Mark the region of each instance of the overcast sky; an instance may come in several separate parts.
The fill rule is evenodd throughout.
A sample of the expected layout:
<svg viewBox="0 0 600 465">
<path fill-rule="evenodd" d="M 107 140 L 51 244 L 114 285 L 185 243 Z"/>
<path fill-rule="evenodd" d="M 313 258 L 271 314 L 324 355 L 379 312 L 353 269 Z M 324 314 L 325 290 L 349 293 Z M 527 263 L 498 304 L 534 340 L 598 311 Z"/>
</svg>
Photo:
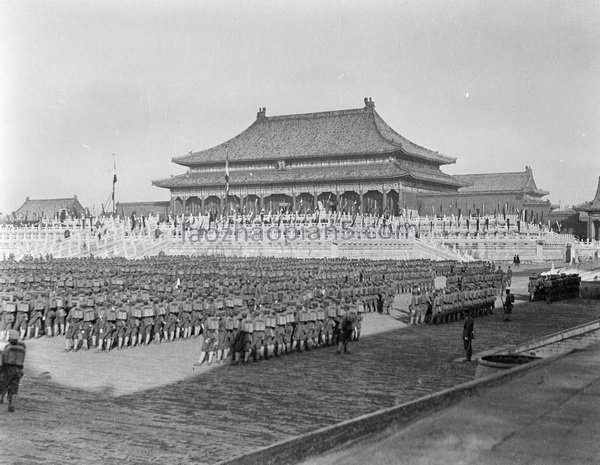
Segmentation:
<svg viewBox="0 0 600 465">
<path fill-rule="evenodd" d="M 443 168 L 449 174 L 524 170 L 526 165 L 532 166 L 537 186 L 550 192 L 549 200 L 567 205 L 592 199 L 600 176 L 600 2 L 594 0 L 412 1 L 154 1 L 148 0 L 56 1 L 0 0 L 0 213 L 14 212 L 26 198 L 78 197 L 84 206 L 98 209 L 111 196 L 112 154 L 117 154 L 117 201 L 169 200 L 169 191 L 151 186 L 151 180 L 186 171 L 170 158 L 211 147 L 237 135 L 254 121 L 258 107 L 267 107 L 267 116 L 363 107 L 363 97 L 373 97 L 377 112 L 398 132 L 419 145 L 457 158 L 457 163 Z"/>
</svg>

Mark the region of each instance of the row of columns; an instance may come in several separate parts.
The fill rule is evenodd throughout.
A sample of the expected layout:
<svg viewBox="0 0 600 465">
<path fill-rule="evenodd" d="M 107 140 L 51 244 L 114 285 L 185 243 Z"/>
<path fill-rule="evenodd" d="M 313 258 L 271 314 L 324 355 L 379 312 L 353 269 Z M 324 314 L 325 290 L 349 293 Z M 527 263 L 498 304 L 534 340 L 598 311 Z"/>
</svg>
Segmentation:
<svg viewBox="0 0 600 465">
<path fill-rule="evenodd" d="M 297 195 L 279 194 L 260 195 L 250 194 L 243 196 L 231 195 L 226 199 L 224 195 L 212 195 L 207 197 L 189 196 L 177 196 L 171 198 L 171 211 L 176 214 L 187 213 L 199 213 L 190 209 L 190 199 L 195 198 L 199 200 L 199 212 L 205 212 L 215 209 L 217 203 L 220 213 L 231 204 L 231 200 L 235 199 L 234 203 L 243 211 L 249 198 L 254 198 L 253 208 L 248 208 L 248 211 L 258 210 L 256 211 L 267 210 L 277 211 L 281 208 L 280 204 L 273 206 L 273 197 L 282 199 L 291 199 L 291 211 L 309 210 L 314 211 L 318 201 L 322 202 L 326 210 L 332 209 L 330 204 L 335 205 L 336 209 L 340 209 L 352 212 L 356 202 L 356 213 L 362 214 L 369 213 L 378 213 L 391 209 L 395 214 L 400 204 L 400 195 L 395 190 L 387 191 L 377 191 L 371 190 L 366 192 L 361 191 L 327 192 L 322 192 L 318 195 L 304 192 Z M 368 196 L 368 200 L 372 200 L 376 204 L 366 210 L 365 196 Z M 307 201 L 309 196 L 310 208 L 300 208 L 302 202 Z M 217 202 L 207 202 L 213 197 Z M 176 204 L 180 201 L 181 205 Z"/>
</svg>

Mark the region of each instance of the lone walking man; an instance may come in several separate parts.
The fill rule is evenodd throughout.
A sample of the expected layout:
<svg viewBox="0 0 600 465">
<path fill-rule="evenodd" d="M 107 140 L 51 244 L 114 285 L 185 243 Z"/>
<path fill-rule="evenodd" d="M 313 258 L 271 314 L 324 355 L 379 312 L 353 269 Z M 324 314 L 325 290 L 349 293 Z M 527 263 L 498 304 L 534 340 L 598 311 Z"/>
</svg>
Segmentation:
<svg viewBox="0 0 600 465">
<path fill-rule="evenodd" d="M 514 304 L 515 298 L 513 294 L 511 294 L 510 289 L 506 288 L 506 294 L 504 302 L 503 300 L 504 314 L 504 321 L 510 321 L 510 319 L 512 312 Z"/>
<path fill-rule="evenodd" d="M 23 375 L 23 367 L 26 350 L 24 342 L 19 342 L 19 332 L 12 329 L 9 333 L 9 343 L 5 346 L 4 350 L 1 354 L 2 364 L 0 367 L 0 403 L 3 403 L 5 395 L 8 394 L 8 412 L 14 412 L 15 408 L 14 406 L 18 392 L 20 379 Z"/>
<path fill-rule="evenodd" d="M 474 328 L 474 321 L 471 315 L 470 311 L 466 316 L 463 328 L 463 340 L 464 348 L 466 352 L 466 361 L 471 361 L 472 353 L 472 341 L 475 337 Z"/>
</svg>

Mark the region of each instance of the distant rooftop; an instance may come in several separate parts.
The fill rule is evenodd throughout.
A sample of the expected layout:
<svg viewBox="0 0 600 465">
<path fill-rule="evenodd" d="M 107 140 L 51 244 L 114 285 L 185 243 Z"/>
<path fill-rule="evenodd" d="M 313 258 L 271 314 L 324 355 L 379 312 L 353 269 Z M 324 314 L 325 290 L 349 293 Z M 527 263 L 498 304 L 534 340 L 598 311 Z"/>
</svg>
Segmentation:
<svg viewBox="0 0 600 465">
<path fill-rule="evenodd" d="M 488 173 L 455 175 L 454 177 L 468 185 L 459 189 L 459 193 L 466 194 L 470 193 L 511 192 L 523 192 L 534 197 L 541 197 L 549 194 L 549 192 L 544 190 L 538 189 L 534 180 L 532 170 L 529 166 L 526 166 L 525 172 Z"/>
</svg>

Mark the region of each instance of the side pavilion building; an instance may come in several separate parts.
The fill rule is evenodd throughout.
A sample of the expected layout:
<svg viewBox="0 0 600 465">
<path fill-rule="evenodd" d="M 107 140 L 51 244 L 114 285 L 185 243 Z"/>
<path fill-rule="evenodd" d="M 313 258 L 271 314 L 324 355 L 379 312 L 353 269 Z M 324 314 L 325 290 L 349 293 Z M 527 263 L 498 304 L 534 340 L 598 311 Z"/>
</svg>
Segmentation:
<svg viewBox="0 0 600 465">
<path fill-rule="evenodd" d="M 327 209 L 366 214 L 392 213 L 396 214 L 403 210 L 417 210 L 419 193 L 457 193 L 458 188 L 466 185 L 463 181 L 442 172 L 440 166 L 453 163 L 456 159 L 422 147 L 408 140 L 393 130 L 375 111 L 375 102 L 365 97 L 363 108 L 293 115 L 267 116 L 265 108 L 259 109 L 256 119 L 245 131 L 217 146 L 171 159 L 175 163 L 189 168 L 185 174 L 153 181 L 153 185 L 171 190 L 171 211 L 175 214 L 197 214 L 209 212 L 278 211 L 283 208 L 302 213 L 314 211 L 319 203 Z M 226 164 L 229 172 L 229 196 L 226 189 Z"/>
<path fill-rule="evenodd" d="M 600 179 L 599 177 L 598 185 L 595 196 L 592 200 L 572 207 L 575 211 L 579 212 L 581 219 L 587 223 L 587 238 L 591 240 L 600 241 Z"/>
<path fill-rule="evenodd" d="M 518 214 L 524 222 L 545 224 L 550 218 L 550 212 L 558 205 L 553 205 L 548 199 L 542 199 L 550 193 L 538 188 L 534 179 L 533 172 L 531 166 L 526 166 L 525 171 L 517 172 L 470 174 L 458 174 L 454 177 L 464 183 L 464 187 L 459 188 L 457 193 L 452 194 L 444 193 L 433 193 L 424 194 L 419 197 L 419 212 L 423 214 L 452 215 L 513 215 Z"/>
</svg>

